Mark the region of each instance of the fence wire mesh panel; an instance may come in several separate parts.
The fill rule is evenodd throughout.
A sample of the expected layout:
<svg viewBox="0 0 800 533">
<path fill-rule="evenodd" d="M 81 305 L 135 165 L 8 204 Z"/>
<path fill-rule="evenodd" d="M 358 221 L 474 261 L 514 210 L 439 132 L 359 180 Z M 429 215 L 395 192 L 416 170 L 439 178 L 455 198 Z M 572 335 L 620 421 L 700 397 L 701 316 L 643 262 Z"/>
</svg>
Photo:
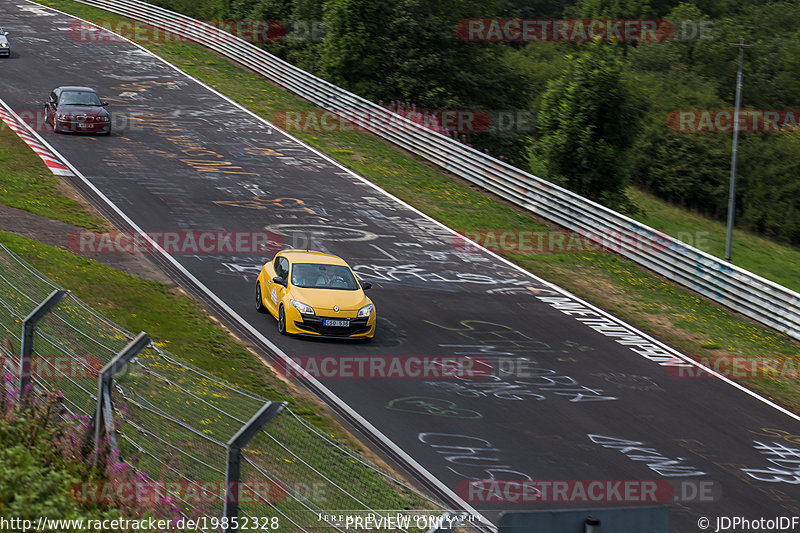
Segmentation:
<svg viewBox="0 0 800 533">
<path fill-rule="evenodd" d="M 98 378 L 100 371 L 131 339 L 132 335 L 100 315 L 71 295 L 67 295 L 60 303 L 37 324 L 34 339 L 34 350 L 33 379 L 46 390 L 60 390 L 68 407 L 74 413 L 92 414 L 95 410 Z"/>
<path fill-rule="evenodd" d="M 288 409 L 269 424 L 245 449 L 243 455 L 243 482 L 252 479 L 272 490 L 268 503 L 259 500 L 243 503 L 242 510 L 251 515 L 256 515 L 270 507 L 288 518 L 302 530 L 313 530 L 325 527 L 348 529 L 344 523 L 339 524 L 334 517 L 357 511 L 367 512 L 376 516 L 385 516 L 391 512 L 432 511 L 438 507 L 384 471 L 369 464 L 333 439 L 318 432 Z"/>
<path fill-rule="evenodd" d="M 609 246 L 622 255 L 674 281 L 700 293 L 732 309 L 800 340 L 800 294 L 706 253 L 625 216 L 474 149 L 438 132 L 312 75 L 221 29 L 166 9 L 138 0 L 77 0 L 83 3 L 125 16 L 198 43 L 244 65 L 282 87 L 477 185 L 516 205 L 535 213 L 570 230 L 584 234 L 586 238 L 603 246 Z"/>
<path fill-rule="evenodd" d="M 14 310 L 23 318 L 27 315 L 55 289 L 56 285 L 44 276 L 21 260 L 5 246 L 0 243 L 0 290 L 2 290 L 3 306 Z M 18 336 L 21 332 L 14 333 Z"/>
<path fill-rule="evenodd" d="M 0 336 L 0 369 L 3 375 L 3 381 L 8 392 L 15 390 L 20 377 L 20 348 L 22 344 L 22 332 L 24 319 L 56 288 L 50 281 L 23 262 L 14 254 L 0 243 Z"/>
<path fill-rule="evenodd" d="M 223 516 L 226 486 L 227 443 L 268 401 L 198 369 L 151 343 L 115 375 L 111 391 L 113 415 L 112 428 L 119 451 L 111 456 L 112 472 L 127 473 L 127 478 L 148 502 L 170 507 L 186 517 Z M 377 518 L 422 513 L 432 517 L 441 514 L 444 506 L 406 484 L 394 474 L 370 462 L 287 407 L 243 448 L 239 489 L 239 516 L 254 521 L 278 516 L 281 531 L 354 531 L 341 517 L 347 514 Z M 38 391 L 60 392 L 66 409 L 85 424 L 96 411 L 99 373 L 135 336 L 69 294 L 38 322 L 34 331 L 32 377 Z M 23 321 L 57 286 L 0 244 L 0 332 L 6 336 L 1 346 L 5 389 L 14 391 L 19 379 L 19 348 Z M 411 518 L 403 528 L 395 524 L 386 530 L 427 531 Z M 474 530 L 469 523 L 461 531 Z"/>
</svg>

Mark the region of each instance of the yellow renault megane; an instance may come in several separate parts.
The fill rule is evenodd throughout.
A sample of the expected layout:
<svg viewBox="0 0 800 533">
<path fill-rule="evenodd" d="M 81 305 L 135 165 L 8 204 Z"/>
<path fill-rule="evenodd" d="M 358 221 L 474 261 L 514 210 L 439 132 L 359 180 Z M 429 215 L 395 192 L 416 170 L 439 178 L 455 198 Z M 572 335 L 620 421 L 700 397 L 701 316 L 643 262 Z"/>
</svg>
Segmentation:
<svg viewBox="0 0 800 533">
<path fill-rule="evenodd" d="M 263 266 L 258 276 L 255 289 L 257 311 L 268 312 L 277 320 L 279 333 L 322 337 L 371 339 L 375 334 L 376 314 L 374 305 L 363 292 L 371 287 L 370 282 L 360 283 L 346 262 L 339 257 L 321 252 L 296 250 L 285 250 L 278 253 L 273 260 Z"/>
</svg>

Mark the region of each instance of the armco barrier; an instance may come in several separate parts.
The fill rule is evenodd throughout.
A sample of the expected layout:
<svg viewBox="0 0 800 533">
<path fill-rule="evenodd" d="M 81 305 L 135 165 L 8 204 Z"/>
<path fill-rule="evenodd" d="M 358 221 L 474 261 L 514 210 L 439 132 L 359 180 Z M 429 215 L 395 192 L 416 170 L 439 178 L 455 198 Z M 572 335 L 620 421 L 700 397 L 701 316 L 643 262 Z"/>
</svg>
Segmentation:
<svg viewBox="0 0 800 533">
<path fill-rule="evenodd" d="M 592 234 L 637 235 L 654 243 L 644 249 L 635 242 L 622 242 L 618 249 L 622 255 L 672 280 L 690 288 L 738 312 L 800 340 L 800 294 L 719 259 L 607 208 L 431 130 L 306 72 L 227 32 L 177 13 L 137 0 L 77 0 L 83 3 L 110 11 L 167 31 L 171 29 L 183 38 L 195 41 L 257 72 L 276 84 L 332 112 L 363 125 L 378 135 L 511 202 L 570 230 Z M 366 120 L 371 117 L 391 117 L 391 121 Z"/>
</svg>

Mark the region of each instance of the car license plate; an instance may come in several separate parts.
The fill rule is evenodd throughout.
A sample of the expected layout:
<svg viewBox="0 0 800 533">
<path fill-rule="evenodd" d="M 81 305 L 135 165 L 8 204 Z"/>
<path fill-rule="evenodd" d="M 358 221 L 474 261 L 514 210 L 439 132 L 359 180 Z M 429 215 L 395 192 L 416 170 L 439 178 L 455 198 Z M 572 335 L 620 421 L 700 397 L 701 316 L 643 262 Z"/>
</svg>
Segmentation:
<svg viewBox="0 0 800 533">
<path fill-rule="evenodd" d="M 343 327 L 348 327 L 349 325 L 349 320 L 326 319 L 323 323 L 324 326 Z"/>
<path fill-rule="evenodd" d="M 81 129 L 87 129 L 91 127 L 91 125 L 87 124 L 79 123 L 78 126 Z"/>
</svg>

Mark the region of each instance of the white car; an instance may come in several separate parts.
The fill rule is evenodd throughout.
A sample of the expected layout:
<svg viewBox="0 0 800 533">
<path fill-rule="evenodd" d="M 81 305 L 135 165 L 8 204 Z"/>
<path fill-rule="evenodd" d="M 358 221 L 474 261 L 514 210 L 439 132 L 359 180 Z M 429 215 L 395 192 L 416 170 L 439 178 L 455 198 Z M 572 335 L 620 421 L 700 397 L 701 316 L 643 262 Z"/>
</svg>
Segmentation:
<svg viewBox="0 0 800 533">
<path fill-rule="evenodd" d="M 10 57 L 11 53 L 11 49 L 10 44 L 7 37 L 8 32 L 0 28 L 0 56 L 5 56 Z"/>
</svg>

